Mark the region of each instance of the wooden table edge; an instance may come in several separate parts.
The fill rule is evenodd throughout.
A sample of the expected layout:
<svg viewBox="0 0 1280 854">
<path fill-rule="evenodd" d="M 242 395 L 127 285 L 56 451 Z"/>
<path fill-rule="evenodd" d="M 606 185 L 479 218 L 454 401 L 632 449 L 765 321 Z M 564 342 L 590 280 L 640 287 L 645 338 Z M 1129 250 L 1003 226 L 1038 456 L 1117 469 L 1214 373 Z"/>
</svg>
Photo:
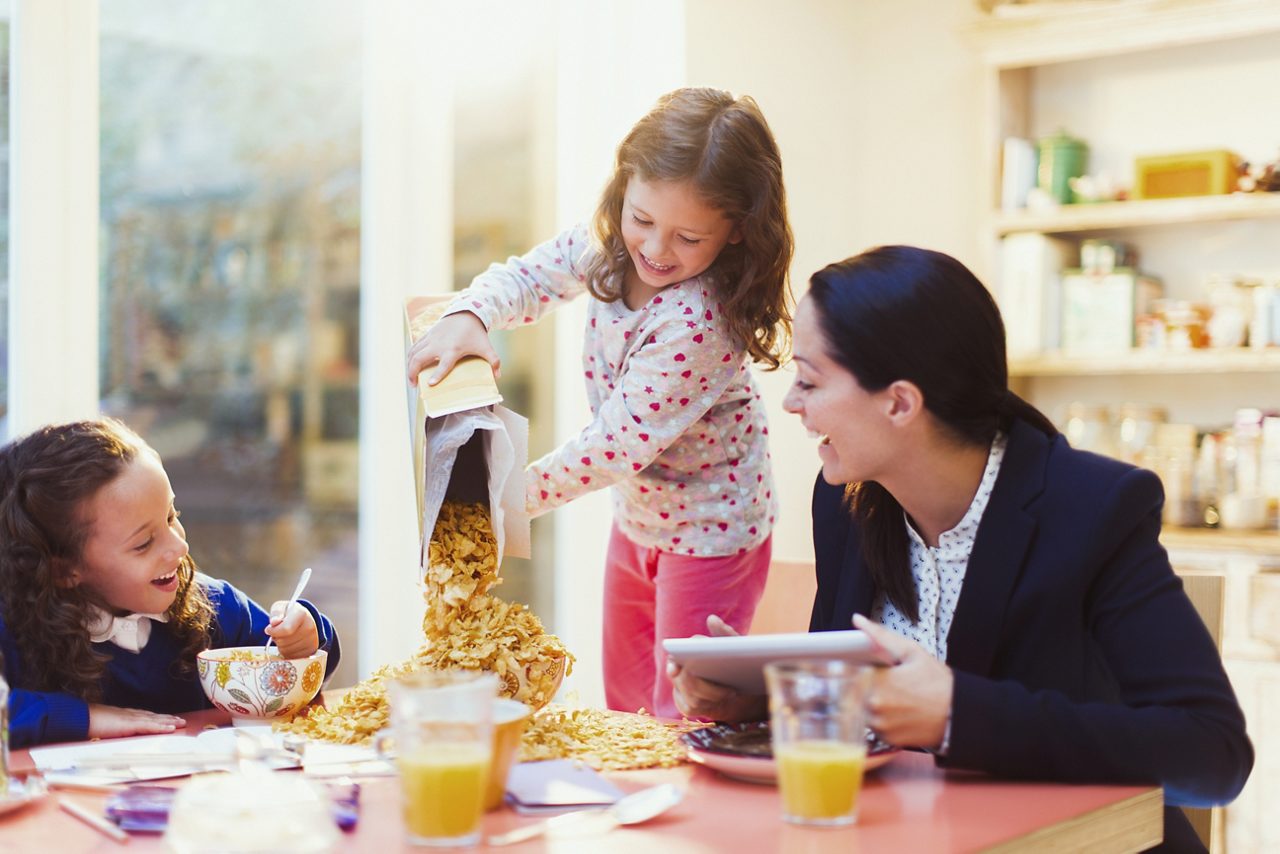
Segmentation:
<svg viewBox="0 0 1280 854">
<path fill-rule="evenodd" d="M 1163 841 L 1163 789 L 1155 787 L 1125 799 L 1062 821 L 985 849 L 990 854 L 1011 854 L 1015 852 L 1069 852 L 1095 850 L 1105 844 L 1107 850 L 1134 852 L 1146 850 Z"/>
</svg>

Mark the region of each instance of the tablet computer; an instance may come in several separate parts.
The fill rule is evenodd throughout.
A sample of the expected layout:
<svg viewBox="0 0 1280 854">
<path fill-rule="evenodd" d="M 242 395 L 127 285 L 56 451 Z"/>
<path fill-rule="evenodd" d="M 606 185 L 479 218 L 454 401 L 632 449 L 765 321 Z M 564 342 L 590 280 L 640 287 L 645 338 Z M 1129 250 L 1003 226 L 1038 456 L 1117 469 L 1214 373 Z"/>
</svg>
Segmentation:
<svg viewBox="0 0 1280 854">
<path fill-rule="evenodd" d="M 889 664 L 887 653 L 864 632 L 858 629 L 826 632 L 769 634 L 716 637 L 701 636 L 664 639 L 663 646 L 670 659 L 698 677 L 736 688 L 739 692 L 761 694 L 766 692 L 763 669 L 767 662 L 788 659 L 838 659 L 861 664 Z"/>
</svg>

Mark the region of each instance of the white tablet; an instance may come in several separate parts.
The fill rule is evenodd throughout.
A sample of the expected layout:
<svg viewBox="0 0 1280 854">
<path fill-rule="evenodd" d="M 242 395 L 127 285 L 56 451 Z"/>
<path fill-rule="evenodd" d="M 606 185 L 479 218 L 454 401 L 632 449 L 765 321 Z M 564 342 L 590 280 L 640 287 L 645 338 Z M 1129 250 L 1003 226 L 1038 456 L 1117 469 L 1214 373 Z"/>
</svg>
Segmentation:
<svg viewBox="0 0 1280 854">
<path fill-rule="evenodd" d="M 663 640 L 663 646 L 669 658 L 699 677 L 729 686 L 745 693 L 763 694 L 766 690 L 763 673 L 763 666 L 770 661 L 806 658 L 837 659 L 866 664 L 887 664 L 882 650 L 860 629 L 824 632 L 771 634 L 715 637 L 698 636 Z"/>
</svg>

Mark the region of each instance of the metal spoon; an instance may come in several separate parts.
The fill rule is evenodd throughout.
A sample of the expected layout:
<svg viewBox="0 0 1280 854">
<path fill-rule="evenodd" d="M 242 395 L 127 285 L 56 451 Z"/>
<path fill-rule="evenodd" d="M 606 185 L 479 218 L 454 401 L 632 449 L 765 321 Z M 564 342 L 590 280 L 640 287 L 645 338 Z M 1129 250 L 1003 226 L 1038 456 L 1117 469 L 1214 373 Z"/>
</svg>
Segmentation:
<svg viewBox="0 0 1280 854">
<path fill-rule="evenodd" d="M 636 824 L 653 818 L 680 802 L 685 792 L 673 784 L 667 783 L 650 787 L 625 796 L 606 809 L 587 809 L 568 813 L 487 838 L 488 845 L 500 846 L 526 840 L 544 834 L 554 837 L 577 836 L 607 832 L 620 825 Z"/>
<path fill-rule="evenodd" d="M 287 616 L 289 610 L 296 602 L 302 593 L 312 574 L 312 569 L 309 566 L 302 571 L 292 595 L 281 614 L 282 619 Z M 270 636 L 264 645 L 264 649 L 270 648 L 274 642 L 274 638 Z"/>
</svg>

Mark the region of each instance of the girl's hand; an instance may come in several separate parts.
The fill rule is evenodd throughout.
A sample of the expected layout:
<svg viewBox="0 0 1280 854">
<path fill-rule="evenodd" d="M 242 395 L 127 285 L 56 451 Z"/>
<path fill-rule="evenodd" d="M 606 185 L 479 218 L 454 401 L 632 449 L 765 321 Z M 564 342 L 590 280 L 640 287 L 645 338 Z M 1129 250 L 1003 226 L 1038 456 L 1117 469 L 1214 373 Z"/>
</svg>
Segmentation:
<svg viewBox="0 0 1280 854">
<path fill-rule="evenodd" d="M 667 674 L 673 684 L 673 699 L 678 709 L 686 716 L 725 722 L 762 719 L 767 712 L 767 699 L 762 695 L 744 695 L 732 688 L 687 673 L 676 662 L 668 661 Z M 739 634 L 715 614 L 707 617 L 707 627 L 711 636 L 731 636 Z"/>
<path fill-rule="evenodd" d="M 271 619 L 265 630 L 266 634 L 274 639 L 282 657 L 289 659 L 304 658 L 317 651 L 319 644 L 318 630 L 315 620 L 308 608 L 297 603 L 284 614 L 288 601 L 282 600 L 274 602 L 270 609 Z"/>
<path fill-rule="evenodd" d="M 867 725 L 887 741 L 896 746 L 935 749 L 941 746 L 951 708 L 954 678 L 950 668 L 936 659 L 917 643 L 893 632 L 859 614 L 854 614 L 853 627 L 865 632 L 888 652 L 896 665 L 874 668 L 866 702 L 868 715 Z"/>
<path fill-rule="evenodd" d="M 471 312 L 459 312 L 447 316 L 435 323 L 424 336 L 415 341 L 409 351 L 407 369 L 410 384 L 417 386 L 419 374 L 434 364 L 438 367 L 428 379 L 428 385 L 436 385 L 462 357 L 479 356 L 490 364 L 496 378 L 500 376 L 500 359 L 489 340 L 488 333 L 479 317 Z"/>
<path fill-rule="evenodd" d="M 180 717 L 137 709 L 125 708 L 99 704 L 88 704 L 89 715 L 88 738 L 111 738 L 136 735 L 168 733 L 185 726 L 185 720 Z"/>
</svg>

